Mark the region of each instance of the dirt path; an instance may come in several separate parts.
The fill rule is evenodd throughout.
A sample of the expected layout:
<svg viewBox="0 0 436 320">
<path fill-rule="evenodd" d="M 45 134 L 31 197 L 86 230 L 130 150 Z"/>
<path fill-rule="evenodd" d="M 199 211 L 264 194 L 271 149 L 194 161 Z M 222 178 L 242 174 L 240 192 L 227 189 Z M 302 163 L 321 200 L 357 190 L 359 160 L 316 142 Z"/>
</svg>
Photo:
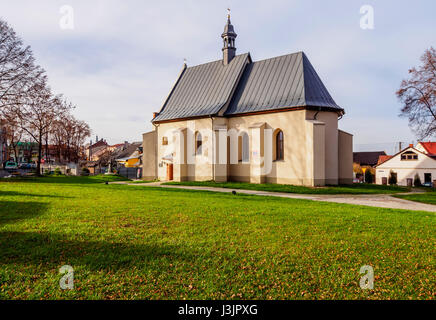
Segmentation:
<svg viewBox="0 0 436 320">
<path fill-rule="evenodd" d="M 166 188 L 181 189 L 230 193 L 234 191 L 241 194 L 246 194 L 262 196 L 271 196 L 295 199 L 304 199 L 308 200 L 350 204 L 386 208 L 411 210 L 436 212 L 436 205 L 433 205 L 410 201 L 393 197 L 387 194 L 372 194 L 358 195 L 344 194 L 340 195 L 312 194 L 301 194 L 285 193 L 262 191 L 210 187 L 192 186 L 164 185 L 160 182 L 146 183 L 135 183 L 133 184 L 124 182 L 124 184 L 135 186 L 159 187 Z"/>
</svg>

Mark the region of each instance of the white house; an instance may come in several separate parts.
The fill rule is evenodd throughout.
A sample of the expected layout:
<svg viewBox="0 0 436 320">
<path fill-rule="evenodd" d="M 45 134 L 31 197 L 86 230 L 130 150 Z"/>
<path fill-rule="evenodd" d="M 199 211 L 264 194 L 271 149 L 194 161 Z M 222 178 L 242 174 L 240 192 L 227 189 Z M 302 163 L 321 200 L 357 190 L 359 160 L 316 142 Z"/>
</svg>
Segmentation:
<svg viewBox="0 0 436 320">
<path fill-rule="evenodd" d="M 416 174 L 418 174 L 422 183 L 431 184 L 436 178 L 436 142 L 419 142 L 416 147 L 412 145 L 391 157 L 383 157 L 376 167 L 376 184 L 387 184 L 391 170 L 397 177 L 397 181 L 398 185 L 407 186 L 412 186 Z"/>
</svg>

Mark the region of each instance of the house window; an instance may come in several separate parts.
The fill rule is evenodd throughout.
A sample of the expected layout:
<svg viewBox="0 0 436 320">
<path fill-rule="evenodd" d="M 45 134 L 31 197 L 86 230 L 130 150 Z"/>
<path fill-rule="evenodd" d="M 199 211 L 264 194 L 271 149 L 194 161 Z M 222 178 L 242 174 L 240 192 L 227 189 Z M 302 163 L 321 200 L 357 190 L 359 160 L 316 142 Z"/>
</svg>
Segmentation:
<svg viewBox="0 0 436 320">
<path fill-rule="evenodd" d="M 249 162 L 250 158 L 249 151 L 249 137 L 247 133 L 245 132 L 244 132 L 240 134 L 238 138 L 238 160 L 241 162 Z"/>
<path fill-rule="evenodd" d="M 162 145 L 168 145 L 168 137 L 163 137 L 162 140 Z"/>
<path fill-rule="evenodd" d="M 282 131 L 280 130 L 278 130 L 275 136 L 275 160 L 284 160 L 284 136 Z"/>
<path fill-rule="evenodd" d="M 408 152 L 404 152 L 401 156 L 401 160 L 403 161 L 412 160 L 418 160 L 418 155 L 415 153 L 411 151 L 406 151 Z"/>
<path fill-rule="evenodd" d="M 197 155 L 201 155 L 202 153 L 202 136 L 200 132 L 196 132 L 195 137 L 195 150 L 196 150 L 195 154 Z"/>
<path fill-rule="evenodd" d="M 424 180 L 425 184 L 431 183 L 432 181 L 432 174 L 430 173 L 424 173 Z"/>
</svg>

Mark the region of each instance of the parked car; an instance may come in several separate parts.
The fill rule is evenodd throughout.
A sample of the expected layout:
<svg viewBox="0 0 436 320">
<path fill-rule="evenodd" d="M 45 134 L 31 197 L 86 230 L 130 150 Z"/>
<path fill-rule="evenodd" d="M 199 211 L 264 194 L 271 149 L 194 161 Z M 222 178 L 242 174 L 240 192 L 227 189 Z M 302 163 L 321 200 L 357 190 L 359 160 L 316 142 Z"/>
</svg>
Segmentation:
<svg viewBox="0 0 436 320">
<path fill-rule="evenodd" d="M 16 162 L 8 161 L 5 164 L 4 168 L 9 171 L 12 170 L 17 170 L 18 168 L 18 166 Z"/>
<path fill-rule="evenodd" d="M 19 169 L 29 169 L 31 168 L 29 163 L 23 163 L 19 164 Z"/>
</svg>

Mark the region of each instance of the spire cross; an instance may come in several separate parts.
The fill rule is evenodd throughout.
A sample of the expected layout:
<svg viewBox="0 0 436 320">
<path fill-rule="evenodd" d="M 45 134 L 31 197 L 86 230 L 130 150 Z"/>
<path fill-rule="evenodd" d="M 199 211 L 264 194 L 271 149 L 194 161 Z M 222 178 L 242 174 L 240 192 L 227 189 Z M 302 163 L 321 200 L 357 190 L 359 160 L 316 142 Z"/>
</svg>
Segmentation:
<svg viewBox="0 0 436 320">
<path fill-rule="evenodd" d="M 229 8 L 227 8 L 228 14 L 228 19 L 230 19 L 230 17 L 231 9 Z"/>
</svg>

